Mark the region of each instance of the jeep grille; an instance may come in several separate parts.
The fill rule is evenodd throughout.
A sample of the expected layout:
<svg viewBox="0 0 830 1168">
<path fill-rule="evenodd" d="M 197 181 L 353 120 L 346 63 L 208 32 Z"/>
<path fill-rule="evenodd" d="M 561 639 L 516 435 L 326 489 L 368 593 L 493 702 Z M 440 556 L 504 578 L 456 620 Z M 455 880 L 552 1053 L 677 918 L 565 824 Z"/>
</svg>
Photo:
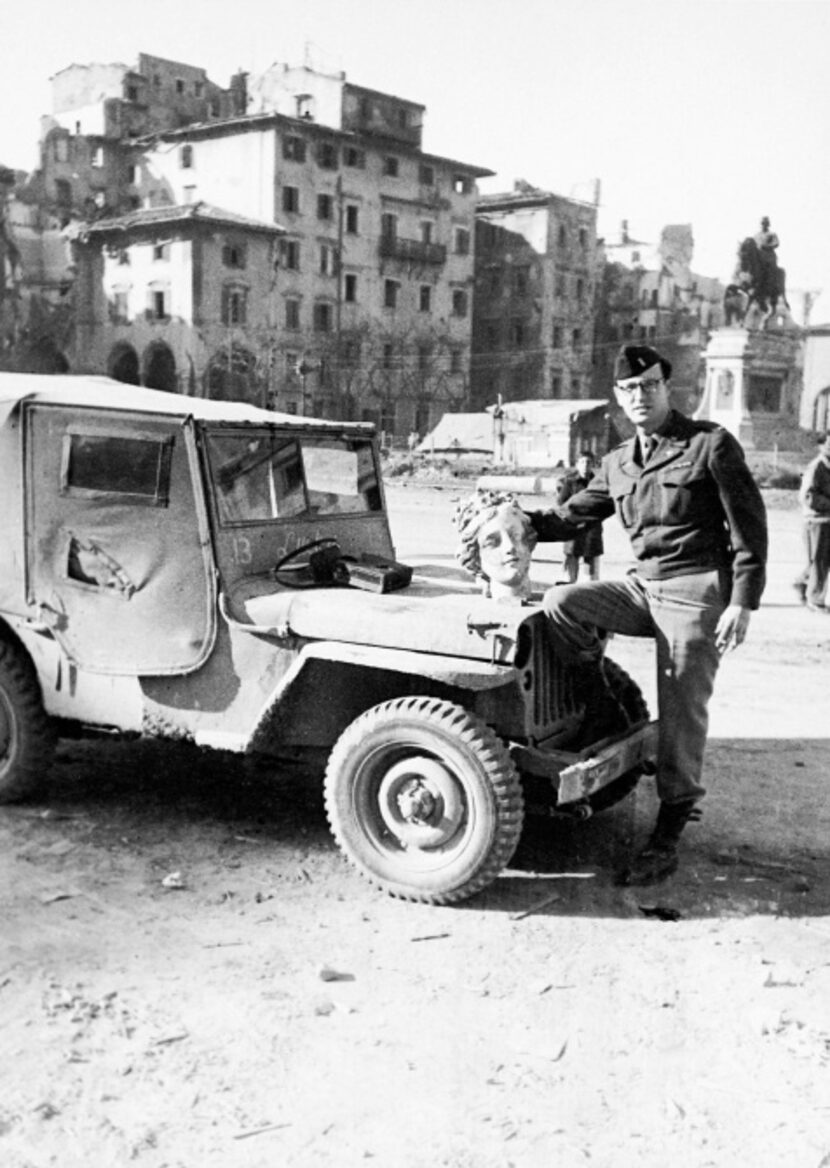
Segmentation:
<svg viewBox="0 0 830 1168">
<path fill-rule="evenodd" d="M 552 641 L 545 616 L 538 612 L 524 622 L 519 631 L 515 662 L 525 706 L 526 736 L 531 745 L 553 744 L 570 736 L 581 723 L 582 707 L 575 701 L 573 668 L 564 665 Z"/>
</svg>

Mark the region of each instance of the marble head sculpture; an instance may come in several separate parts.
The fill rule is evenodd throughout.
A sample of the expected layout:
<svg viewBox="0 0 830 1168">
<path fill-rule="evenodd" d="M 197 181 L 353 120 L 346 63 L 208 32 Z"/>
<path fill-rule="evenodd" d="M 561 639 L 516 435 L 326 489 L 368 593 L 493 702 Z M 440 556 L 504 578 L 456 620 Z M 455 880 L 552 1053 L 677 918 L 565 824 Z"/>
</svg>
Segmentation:
<svg viewBox="0 0 830 1168">
<path fill-rule="evenodd" d="M 498 600 L 519 602 L 531 596 L 529 573 L 532 553 L 536 538 L 529 519 L 519 506 L 514 495 L 509 492 L 486 490 L 479 491 L 469 500 L 457 508 L 454 521 L 459 530 L 460 542 L 457 557 L 461 565 L 481 581 L 484 594 Z"/>
</svg>

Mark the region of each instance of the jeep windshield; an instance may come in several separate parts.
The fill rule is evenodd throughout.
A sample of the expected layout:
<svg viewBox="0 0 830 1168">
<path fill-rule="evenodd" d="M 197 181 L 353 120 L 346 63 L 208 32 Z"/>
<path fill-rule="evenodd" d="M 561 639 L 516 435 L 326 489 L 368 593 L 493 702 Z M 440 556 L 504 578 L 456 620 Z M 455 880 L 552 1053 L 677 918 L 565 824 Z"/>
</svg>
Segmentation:
<svg viewBox="0 0 830 1168">
<path fill-rule="evenodd" d="M 371 440 L 338 436 L 288 434 L 275 429 L 216 431 L 207 434 L 207 449 L 219 520 L 224 526 L 301 517 L 375 512 L 381 510 L 381 496 Z"/>
</svg>

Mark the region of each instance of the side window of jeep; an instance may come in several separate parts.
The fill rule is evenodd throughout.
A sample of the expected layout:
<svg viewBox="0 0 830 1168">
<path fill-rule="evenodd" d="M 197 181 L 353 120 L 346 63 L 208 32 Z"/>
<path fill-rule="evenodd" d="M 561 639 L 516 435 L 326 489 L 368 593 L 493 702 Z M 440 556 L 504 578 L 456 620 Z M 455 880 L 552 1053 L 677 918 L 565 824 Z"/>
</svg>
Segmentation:
<svg viewBox="0 0 830 1168">
<path fill-rule="evenodd" d="M 84 497 L 141 506 L 166 507 L 169 500 L 170 468 L 173 439 L 169 437 L 115 435 L 91 432 L 72 428 L 64 435 L 61 464 L 60 493 L 67 496 Z"/>
</svg>

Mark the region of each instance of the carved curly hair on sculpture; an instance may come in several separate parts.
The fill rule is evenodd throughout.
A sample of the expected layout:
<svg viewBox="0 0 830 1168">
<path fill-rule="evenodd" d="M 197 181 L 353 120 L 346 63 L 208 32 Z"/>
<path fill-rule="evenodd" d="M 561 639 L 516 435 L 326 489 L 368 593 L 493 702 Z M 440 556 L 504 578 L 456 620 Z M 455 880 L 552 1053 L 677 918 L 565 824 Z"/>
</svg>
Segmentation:
<svg viewBox="0 0 830 1168">
<path fill-rule="evenodd" d="M 461 542 L 456 552 L 456 557 L 463 568 L 475 576 L 487 579 L 486 575 L 482 570 L 478 537 L 482 527 L 494 517 L 502 506 L 509 505 L 520 515 L 524 527 L 529 550 L 535 546 L 537 539 L 530 520 L 521 509 L 513 493 L 499 490 L 479 490 L 465 503 L 458 505 L 453 520 L 459 531 Z"/>
</svg>

